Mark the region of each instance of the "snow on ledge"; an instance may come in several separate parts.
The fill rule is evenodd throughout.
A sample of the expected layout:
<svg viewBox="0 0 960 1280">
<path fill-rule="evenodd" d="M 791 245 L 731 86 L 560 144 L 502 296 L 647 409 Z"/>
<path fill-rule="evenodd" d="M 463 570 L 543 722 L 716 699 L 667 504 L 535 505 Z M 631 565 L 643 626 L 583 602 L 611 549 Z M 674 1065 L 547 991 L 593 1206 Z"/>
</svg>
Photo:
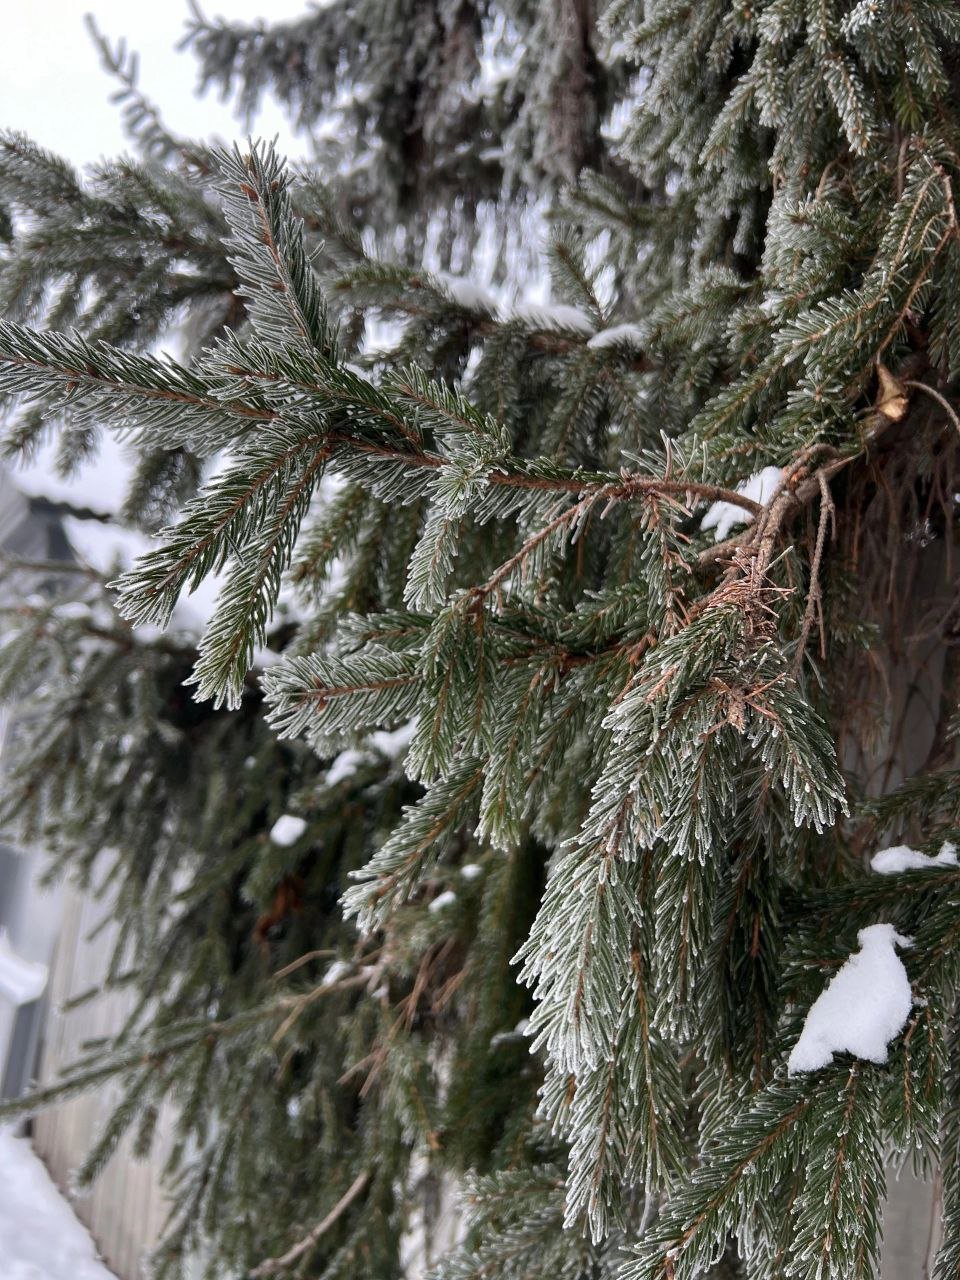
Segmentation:
<svg viewBox="0 0 960 1280">
<path fill-rule="evenodd" d="M 26 1005 L 38 999 L 46 988 L 48 971 L 45 965 L 23 959 L 14 952 L 5 933 L 0 930 L 0 995 L 15 1006 Z"/>
<path fill-rule="evenodd" d="M 86 460 L 68 478 L 58 474 L 56 462 L 58 446 L 57 439 L 48 440 L 35 454 L 9 467 L 10 478 L 17 489 L 27 496 L 59 501 L 109 514 L 115 514 L 121 507 L 135 469 L 136 458 L 129 448 L 106 432 L 100 442 L 96 456 Z"/>
<path fill-rule="evenodd" d="M 863 1060 L 879 1063 L 887 1062 L 889 1044 L 902 1030 L 909 1016 L 913 1001 L 908 976 L 895 946 L 908 947 L 913 941 L 900 935 L 890 923 L 878 923 L 858 931 L 859 950 L 850 956 L 810 1008 L 801 1033 L 788 1059 L 788 1075 L 816 1071 L 831 1064 L 835 1053 L 848 1052 Z"/>
<path fill-rule="evenodd" d="M 93 1241 L 51 1179 L 46 1169 L 26 1139 L 17 1138 L 7 1131 L 0 1130 L 0 1272 L 5 1280 L 117 1280 L 98 1258 Z"/>
</svg>

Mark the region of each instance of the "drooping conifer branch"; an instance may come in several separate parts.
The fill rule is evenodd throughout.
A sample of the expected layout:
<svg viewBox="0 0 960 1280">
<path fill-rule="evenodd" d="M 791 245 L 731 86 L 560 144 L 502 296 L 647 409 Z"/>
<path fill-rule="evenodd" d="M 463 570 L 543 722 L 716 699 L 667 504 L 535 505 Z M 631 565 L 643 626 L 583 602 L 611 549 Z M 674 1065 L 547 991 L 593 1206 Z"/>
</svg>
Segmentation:
<svg viewBox="0 0 960 1280">
<path fill-rule="evenodd" d="M 222 1270 L 397 1275 L 421 1175 L 445 1192 L 466 1176 L 469 1232 L 436 1272 L 444 1280 L 865 1278 L 877 1272 L 885 1162 L 910 1157 L 943 1173 L 945 1239 L 936 1274 L 952 1275 L 960 1220 L 956 1120 L 957 883 L 956 648 L 960 243 L 955 210 L 957 21 L 950 6 L 659 3 L 408 6 L 337 0 L 299 22 L 255 29 L 194 19 L 204 75 L 253 104 L 269 85 L 307 121 L 338 113 L 317 138 L 319 163 L 292 174 L 268 145 L 225 152 L 179 144 L 140 93 L 123 54 L 110 55 L 131 108 L 166 159 L 106 163 L 87 179 L 21 138 L 0 141 L 0 386 L 10 454 L 56 433 L 65 471 L 94 454 L 101 425 L 118 427 L 139 461 L 125 517 L 160 532 L 154 553 L 122 574 L 123 624 L 95 575 L 44 573 L 44 594 L 3 610 L 0 694 L 24 701 L 0 814 L 89 883 L 106 849 L 120 930 L 109 982 L 135 990 L 129 1022 L 38 1099 L 114 1079 L 120 1100 L 84 1171 L 92 1177 L 127 1131 L 145 1152 L 172 1098 L 176 1211 L 159 1265 L 178 1280 L 199 1248 Z M 823 1016 L 862 961 L 858 933 L 878 924 L 913 945 L 880 956 L 906 1014 L 880 1047 Z M 215 571 L 225 579 L 204 636 L 156 638 L 183 595 Z M 856 1014 L 887 1014 L 879 983 L 862 983 Z M 547 236 L 530 231 L 533 206 L 556 195 Z M 183 361 L 150 356 L 182 323 Z M 544 238 L 543 280 L 526 274 Z M 492 273 L 470 255 L 494 244 Z"/>
</svg>

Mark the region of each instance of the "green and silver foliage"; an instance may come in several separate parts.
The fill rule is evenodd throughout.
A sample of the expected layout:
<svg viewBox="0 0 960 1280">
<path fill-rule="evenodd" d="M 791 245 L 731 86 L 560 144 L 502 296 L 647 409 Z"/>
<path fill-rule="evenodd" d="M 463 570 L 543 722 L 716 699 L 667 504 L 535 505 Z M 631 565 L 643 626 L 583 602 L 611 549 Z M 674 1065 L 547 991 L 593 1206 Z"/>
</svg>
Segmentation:
<svg viewBox="0 0 960 1280">
<path fill-rule="evenodd" d="M 94 627 L 26 606 L 2 654 L 7 684 L 44 690 L 29 719 L 7 809 L 35 818 L 82 869 L 102 843 L 117 849 L 120 920 L 144 957 L 137 1017 L 114 1044 L 93 1050 L 67 1087 L 119 1072 L 128 1088 L 113 1134 L 176 1091 L 183 1137 L 174 1162 L 184 1223 L 200 1200 L 215 1275 L 275 1255 L 258 1273 L 394 1275 L 411 1145 L 434 1172 L 468 1173 L 468 1233 L 437 1275 L 688 1280 L 705 1275 L 852 1280 L 877 1274 L 885 1170 L 900 1159 L 943 1172 L 944 1241 L 936 1276 L 955 1274 L 960 1238 L 957 1116 L 958 872 L 947 865 L 885 878 L 866 870 L 869 853 L 900 836 L 931 849 L 958 833 L 956 633 L 960 346 L 960 16 L 947 2 L 615 2 L 562 6 L 623 94 L 601 133 L 610 163 L 574 146 L 538 169 L 535 147 L 468 197 L 498 196 L 503 223 L 544 192 L 542 174 L 577 178 L 557 196 L 547 254 L 556 303 L 508 310 L 475 286 L 418 265 L 427 213 L 457 212 L 435 162 L 470 154 L 471 113 L 513 112 L 537 145 L 554 136 L 531 65 L 550 5 L 328 5 L 296 26 L 248 33 L 196 21 L 205 78 L 239 83 L 248 106 L 268 84 L 307 122 L 341 106 L 345 152 L 368 157 L 369 202 L 333 195 L 321 169 L 292 178 L 269 146 L 225 152 L 156 142 L 156 117 L 133 107 L 167 164 L 107 166 L 87 185 L 20 138 L 3 143 L 0 202 L 13 216 L 1 277 L 0 380 L 14 451 L 59 420 L 68 466 L 105 425 L 123 432 L 145 459 L 131 516 L 173 515 L 155 550 L 116 582 L 118 619 Z M 812 1002 L 854 948 L 857 929 L 881 920 L 915 940 L 905 957 L 915 1006 L 885 1065 L 844 1057 L 820 1072 L 787 1077 L 786 1059 Z M 462 94 L 463 112 L 437 105 L 490 31 L 527 49 L 493 99 Z M 218 570 L 225 586 L 195 656 L 152 636 L 191 587 Z M 902 691 L 923 683 L 919 654 L 936 672 L 928 742 L 908 741 Z M 145 744 L 134 769 L 161 820 L 141 832 L 117 732 Z M 185 314 L 192 339 L 184 362 L 132 350 Z M 288 807 L 308 820 L 302 843 L 278 849 L 265 834 Z M 739 509 L 741 524 L 715 544 L 699 522 L 714 501 Z M 410 82 L 432 86 L 401 136 L 389 106 Z M 117 264 L 85 258 L 83 231 L 116 226 Z M 298 592 L 305 617 L 290 637 L 271 630 L 282 590 Z M 763 466 L 780 468 L 780 484 L 763 506 L 736 487 Z M 401 772 L 375 745 L 397 729 L 409 740 Z M 116 307 L 143 295 L 147 317 L 125 330 Z M 76 252 L 64 223 L 66 190 L 83 216 Z M 354 967 L 306 978 L 328 948 Z M 250 668 L 269 642 L 284 651 L 256 680 Z M 281 889 L 289 902 L 281 940 L 268 936 Z M 389 347 L 363 340 L 383 317 L 393 322 Z M 591 110 L 608 111 L 607 78 L 596 73 Z M 343 782 L 344 749 L 362 766 Z"/>
<path fill-rule="evenodd" d="M 613 33 L 599 31 L 596 19 L 609 0 L 332 0 L 295 21 L 267 26 L 207 19 L 195 4 L 185 43 L 199 58 L 201 87 L 217 87 L 249 119 L 266 93 L 271 93 L 312 140 L 321 171 L 338 177 L 338 209 L 390 239 L 415 247 L 441 214 L 449 250 L 467 252 L 481 224 L 509 208 L 531 204 L 575 179 L 585 166 L 609 173 L 621 168 L 603 127 L 613 108 L 632 93 L 633 76 Z"/>
</svg>

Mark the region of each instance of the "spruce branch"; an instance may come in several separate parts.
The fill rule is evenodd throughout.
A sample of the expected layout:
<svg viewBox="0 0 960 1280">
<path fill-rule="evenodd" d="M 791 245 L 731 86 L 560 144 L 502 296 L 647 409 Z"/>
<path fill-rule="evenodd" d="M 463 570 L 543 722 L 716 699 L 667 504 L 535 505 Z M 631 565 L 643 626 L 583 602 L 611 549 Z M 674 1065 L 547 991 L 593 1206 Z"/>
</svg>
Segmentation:
<svg viewBox="0 0 960 1280">
<path fill-rule="evenodd" d="M 261 343 L 283 350 L 298 349 L 305 353 L 329 350 L 331 339 L 319 285 L 303 246 L 303 223 L 293 214 L 284 163 L 271 145 L 256 143 L 244 154 L 236 146 L 232 152 L 221 152 L 215 157 L 221 174 L 220 193 L 231 234 L 227 244 L 230 261 L 241 282 L 239 293 L 245 300 L 253 329 Z"/>
<path fill-rule="evenodd" d="M 721 1257 L 727 1231 L 737 1230 L 742 1220 L 750 1216 L 762 1198 L 763 1188 L 772 1188 L 799 1157 L 799 1140 L 813 1101 L 797 1084 L 778 1084 L 770 1087 L 746 1107 L 742 1122 L 732 1134 L 725 1136 L 687 1185 L 669 1200 L 654 1228 L 633 1250 L 637 1259 L 624 1264 L 620 1280 L 692 1280 Z"/>
<path fill-rule="evenodd" d="M 960 40 L 955 6 L 777 3 L 752 7 L 611 0 L 600 22 L 581 3 L 513 5 L 506 26 L 465 2 L 428 21 L 422 7 L 355 0 L 276 27 L 194 22 L 204 78 L 253 105 L 270 84 L 304 121 L 336 115 L 307 174 L 290 173 L 270 146 L 98 166 L 87 181 L 22 139 L 0 139 L 0 312 L 0 385 L 11 453 L 32 449 L 56 417 L 64 468 L 92 456 L 101 426 L 118 426 L 141 459 L 128 512 L 169 528 L 122 584 L 129 616 L 166 622 L 179 596 L 216 571 L 225 585 L 199 652 L 58 606 L 71 578 L 53 573 L 58 600 L 1 605 L 0 696 L 20 699 L 0 817 L 86 883 L 109 884 L 119 928 L 107 982 L 135 996 L 121 1032 L 87 1046 L 62 1083 L 77 1090 L 115 1078 L 119 1099 L 84 1169 L 92 1176 L 127 1131 L 145 1151 L 165 1100 L 177 1101 L 169 1168 L 176 1208 L 157 1280 L 180 1280 L 192 1250 L 210 1244 L 210 1268 L 392 1274 L 402 1267 L 402 1207 L 420 1208 L 419 1154 L 429 1153 L 429 1187 L 468 1177 L 469 1232 L 439 1270 L 446 1280 L 612 1280 L 617 1276 L 866 1279 L 876 1268 L 884 1162 L 942 1165 L 947 1236 L 938 1274 L 955 1269 L 960 1216 L 955 1008 L 960 982 L 954 844 L 960 835 L 954 751 L 960 248 L 953 191 L 960 168 L 951 88 Z M 786 1080 L 779 1065 L 827 976 L 846 962 L 855 931 L 883 919 L 916 942 L 904 960 L 917 1002 L 883 1067 L 857 1062 Z M 560 172 L 584 175 L 551 209 L 554 304 L 526 305 L 529 230 Z M 104 48 L 144 134 L 170 146 L 123 50 Z M 709 548 L 698 517 L 707 502 L 730 503 L 742 527 Z M 270 627 L 284 584 L 298 588 L 306 614 Z M 156 350 L 183 320 L 183 363 L 128 353 Z M 921 762 L 910 744 L 929 700 L 933 746 Z M 939 854 L 935 865 L 902 848 L 874 868 L 870 855 L 896 840 Z M 280 655 L 258 683 L 246 670 L 265 638 Z M 782 481 L 763 503 L 745 478 L 775 466 Z M 363 956 L 336 903 L 379 939 Z M 470 256 L 494 243 L 491 294 Z M 212 706 L 184 696 L 191 666 Z M 45 568 L 7 568 L 10 588 Z M 816 631 L 821 660 L 802 665 Z"/>
<path fill-rule="evenodd" d="M 207 381 L 171 360 L 132 354 L 101 343 L 90 343 L 80 335 L 42 334 L 0 319 L 0 389 L 56 411 L 66 407 L 75 422 L 99 422 L 104 414 L 123 428 L 150 428 L 162 431 L 168 445 L 206 441 L 208 452 L 219 448 L 252 425 L 269 421 L 277 415 L 255 403 L 222 401 L 210 393 Z"/>
<path fill-rule="evenodd" d="M 324 658 L 316 654 L 293 657 L 264 673 L 263 684 L 266 697 L 271 705 L 270 722 L 282 736 L 349 731 L 405 721 L 415 714 L 420 677 L 410 655 L 392 652 L 380 646 L 371 645 L 363 654 Z"/>
<path fill-rule="evenodd" d="M 460 830 L 483 782 L 484 769 L 481 762 L 471 758 L 461 762 L 440 782 L 435 783 L 415 805 L 408 806 L 392 834 L 367 865 L 350 875 L 355 882 L 343 896 L 343 907 L 346 917 L 356 917 L 359 929 L 366 934 L 385 926 L 392 913 L 410 897 Z"/>
<path fill-rule="evenodd" d="M 196 586 L 206 574 L 220 568 L 230 554 L 241 552 L 259 528 L 258 521 L 269 513 L 276 522 L 264 556 L 267 564 L 282 534 L 287 537 L 287 550 L 292 543 L 294 511 L 302 515 L 304 489 L 314 481 L 318 467 L 326 461 L 325 436 L 275 428 L 259 436 L 257 443 L 240 452 L 220 483 L 189 504 L 179 525 L 167 532 L 166 546 L 141 558 L 140 566 L 118 580 L 121 612 L 135 623 L 166 622 L 184 586 Z M 258 579 L 259 586 L 265 574 L 261 568 Z M 279 582 L 271 583 L 276 592 Z"/>
<path fill-rule="evenodd" d="M 122 114 L 127 135 L 146 153 L 158 159 L 178 155 L 202 172 L 207 166 L 201 148 L 175 135 L 163 122 L 160 111 L 139 89 L 139 58 L 135 51 L 128 51 L 126 42 L 121 38 L 113 48 L 99 28 L 93 15 L 89 13 L 84 15 L 84 24 L 105 69 L 119 81 L 121 86 L 112 96 L 112 101 L 122 105 Z"/>
</svg>

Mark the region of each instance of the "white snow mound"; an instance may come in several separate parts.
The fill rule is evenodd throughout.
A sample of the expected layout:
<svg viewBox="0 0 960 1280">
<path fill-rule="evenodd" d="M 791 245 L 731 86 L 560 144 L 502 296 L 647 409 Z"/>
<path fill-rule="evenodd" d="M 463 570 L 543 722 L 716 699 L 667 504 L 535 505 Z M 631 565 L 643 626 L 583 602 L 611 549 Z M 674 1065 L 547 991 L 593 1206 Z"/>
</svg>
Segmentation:
<svg viewBox="0 0 960 1280">
<path fill-rule="evenodd" d="M 355 775 L 359 767 L 365 763 L 369 757 L 362 751 L 354 749 L 346 749 L 334 759 L 326 774 L 326 785 L 332 787 Z"/>
<path fill-rule="evenodd" d="M 287 814 L 285 814 L 276 820 L 270 832 L 270 841 L 282 847 L 288 847 L 294 844 L 302 835 L 306 828 L 306 822 L 303 818 Z"/>
<path fill-rule="evenodd" d="M 861 1059 L 877 1063 L 886 1063 L 889 1044 L 905 1026 L 913 1003 L 909 979 L 895 948 L 911 946 L 912 940 L 901 936 L 890 923 L 877 923 L 858 932 L 859 950 L 849 957 L 809 1010 L 802 1032 L 789 1057 L 788 1075 L 814 1071 L 831 1064 L 835 1053 L 848 1052 Z"/>
<path fill-rule="evenodd" d="M 871 870 L 884 875 L 895 874 L 911 870 L 920 870 L 934 868 L 940 866 L 959 866 L 955 844 L 945 840 L 937 856 L 928 856 L 907 846 L 893 846 L 877 852 L 871 859 Z"/>
<path fill-rule="evenodd" d="M 724 541 L 735 526 L 750 523 L 752 519 L 750 512 L 731 503 L 719 501 L 711 504 L 701 522 L 701 530 L 715 529 L 715 542 Z M 780 486 L 783 473 L 779 467 L 768 466 L 736 485 L 736 492 L 764 506 L 768 505 Z"/>
<path fill-rule="evenodd" d="M 26 1141 L 0 1129 L 0 1274 L 4 1280 L 117 1280 L 97 1257 L 94 1243 L 52 1181 L 47 1171 Z"/>
<path fill-rule="evenodd" d="M 451 890 L 446 890 L 438 895 L 435 899 L 431 901 L 428 907 L 428 911 L 432 913 L 438 913 L 446 908 L 456 902 L 457 894 Z"/>
<path fill-rule="evenodd" d="M 392 731 L 376 730 L 367 735 L 367 741 L 375 748 L 390 759 L 398 759 L 406 750 L 413 738 L 417 728 L 417 719 L 415 717 Z"/>
</svg>

